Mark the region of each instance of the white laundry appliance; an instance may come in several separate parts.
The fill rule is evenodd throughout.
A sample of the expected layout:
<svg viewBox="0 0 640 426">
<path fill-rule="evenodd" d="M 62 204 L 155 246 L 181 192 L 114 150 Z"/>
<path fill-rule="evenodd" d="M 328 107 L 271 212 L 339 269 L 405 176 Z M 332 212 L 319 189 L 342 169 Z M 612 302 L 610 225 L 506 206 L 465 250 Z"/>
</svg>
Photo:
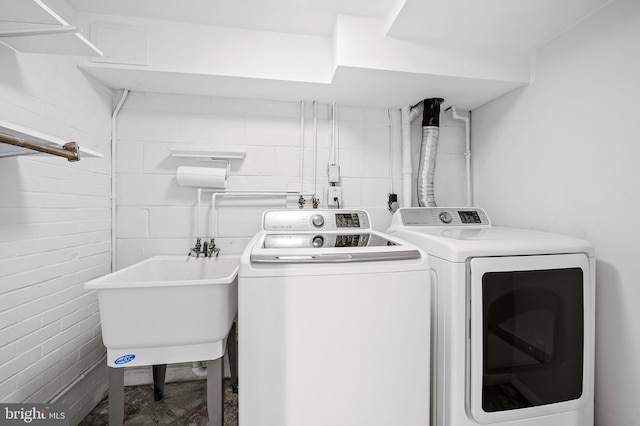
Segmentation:
<svg viewBox="0 0 640 426">
<path fill-rule="evenodd" d="M 413 245 L 372 230 L 368 214 L 361 210 L 307 210 L 268 210 L 263 217 L 263 228 L 247 246 L 242 256 L 239 274 L 238 338 L 239 344 L 239 420 L 241 426 L 387 426 L 391 425 L 428 426 L 430 397 L 430 281 L 427 262 L 423 253 Z"/>
<path fill-rule="evenodd" d="M 478 208 L 400 208 L 394 215 L 388 233 L 413 243 L 427 251 L 433 287 L 432 426 L 500 425 L 505 426 L 593 426 L 594 392 L 594 341 L 595 263 L 593 246 L 586 241 L 562 235 L 492 226 L 485 212 Z"/>
</svg>

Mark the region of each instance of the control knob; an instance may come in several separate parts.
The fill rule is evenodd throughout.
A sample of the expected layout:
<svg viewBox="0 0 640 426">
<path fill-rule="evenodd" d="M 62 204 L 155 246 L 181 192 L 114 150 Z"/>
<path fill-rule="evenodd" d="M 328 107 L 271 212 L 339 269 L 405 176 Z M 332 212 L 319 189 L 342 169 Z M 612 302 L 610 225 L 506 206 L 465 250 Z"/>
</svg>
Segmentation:
<svg viewBox="0 0 640 426">
<path fill-rule="evenodd" d="M 444 223 L 447 224 L 451 223 L 453 219 L 451 214 L 450 213 L 445 211 L 446 212 L 441 212 L 439 215 L 440 220 Z"/>
<path fill-rule="evenodd" d="M 322 236 L 318 235 L 319 236 L 315 236 L 312 241 L 312 246 L 315 248 L 319 248 L 323 247 L 324 243 L 324 239 Z"/>
<path fill-rule="evenodd" d="M 325 223 L 325 220 L 323 216 L 319 214 L 315 214 L 311 217 L 311 221 L 314 226 L 320 228 L 318 227 L 322 227 Z"/>
</svg>

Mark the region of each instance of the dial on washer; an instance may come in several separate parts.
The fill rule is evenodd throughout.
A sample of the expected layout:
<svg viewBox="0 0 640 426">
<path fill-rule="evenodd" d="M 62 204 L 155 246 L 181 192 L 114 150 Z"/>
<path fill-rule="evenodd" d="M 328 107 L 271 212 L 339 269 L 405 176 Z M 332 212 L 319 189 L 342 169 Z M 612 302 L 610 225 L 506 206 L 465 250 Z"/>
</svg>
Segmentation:
<svg viewBox="0 0 640 426">
<path fill-rule="evenodd" d="M 318 235 L 319 236 L 315 236 L 312 241 L 312 246 L 315 248 L 319 248 L 323 247 L 324 243 L 324 239 L 322 236 Z"/>
<path fill-rule="evenodd" d="M 322 227 L 324 225 L 325 221 L 323 216 L 319 214 L 315 214 L 311 217 L 311 221 L 314 226 L 320 228 L 318 227 Z"/>
<path fill-rule="evenodd" d="M 439 215 L 440 220 L 444 223 L 447 224 L 451 223 L 453 218 L 451 214 L 448 212 L 441 212 Z"/>
</svg>

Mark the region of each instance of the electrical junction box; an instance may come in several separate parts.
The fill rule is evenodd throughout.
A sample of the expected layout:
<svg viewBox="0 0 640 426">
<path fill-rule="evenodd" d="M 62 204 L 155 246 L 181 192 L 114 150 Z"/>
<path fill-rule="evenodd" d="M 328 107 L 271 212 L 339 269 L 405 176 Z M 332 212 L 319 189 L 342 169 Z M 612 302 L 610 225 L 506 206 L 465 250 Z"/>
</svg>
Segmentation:
<svg viewBox="0 0 640 426">
<path fill-rule="evenodd" d="M 340 177 L 340 169 L 339 165 L 329 165 L 328 168 L 328 179 L 329 183 L 339 183 Z"/>
</svg>

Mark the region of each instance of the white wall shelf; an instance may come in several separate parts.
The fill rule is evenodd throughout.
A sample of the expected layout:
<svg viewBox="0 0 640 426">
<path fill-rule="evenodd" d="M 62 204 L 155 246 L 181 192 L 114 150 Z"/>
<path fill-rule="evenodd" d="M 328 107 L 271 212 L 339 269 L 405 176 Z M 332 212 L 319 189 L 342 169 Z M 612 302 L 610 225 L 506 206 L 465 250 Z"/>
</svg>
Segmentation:
<svg viewBox="0 0 640 426">
<path fill-rule="evenodd" d="M 242 160 L 246 157 L 246 153 L 241 151 L 215 151 L 193 150 L 185 150 L 171 149 L 170 151 L 172 156 L 175 157 L 189 158 L 204 161 L 215 161 L 239 159 Z"/>
<path fill-rule="evenodd" d="M 34 143 L 38 145 L 72 153 L 75 152 L 76 148 L 70 146 L 68 141 L 52 136 L 12 123 L 0 120 L 0 134 Z M 27 148 L 0 142 L 0 158 L 36 154 L 44 154 L 37 150 Z M 77 156 L 68 159 L 71 161 L 76 161 L 84 157 L 103 158 L 103 154 L 87 148 L 77 147 Z"/>
</svg>

